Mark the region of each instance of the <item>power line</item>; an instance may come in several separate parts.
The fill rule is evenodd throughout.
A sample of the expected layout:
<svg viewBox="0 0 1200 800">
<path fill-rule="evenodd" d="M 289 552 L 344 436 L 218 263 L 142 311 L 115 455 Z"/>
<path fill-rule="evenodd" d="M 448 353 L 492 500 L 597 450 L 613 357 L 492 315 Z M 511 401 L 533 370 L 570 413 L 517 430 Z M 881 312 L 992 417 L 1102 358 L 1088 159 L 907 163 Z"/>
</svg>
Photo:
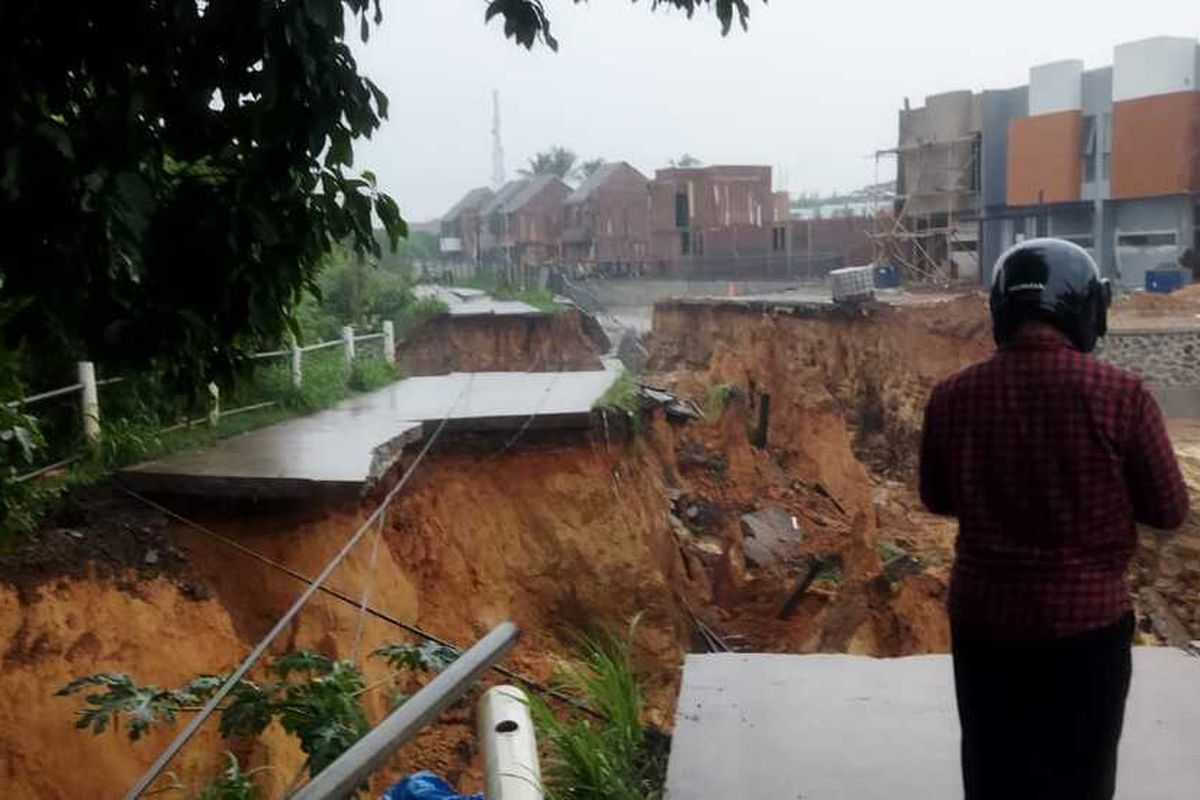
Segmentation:
<svg viewBox="0 0 1200 800">
<path fill-rule="evenodd" d="M 313 579 L 281 562 L 257 551 L 231 538 L 221 534 L 119 484 L 118 489 L 137 500 L 217 542 L 305 584 L 311 584 Z M 461 647 L 418 626 L 404 621 L 368 603 L 364 605 L 349 594 L 331 586 L 321 585 L 318 590 L 356 609 L 365 608 L 365 613 L 419 638 L 461 653 Z M 495 664 L 491 669 L 507 679 L 517 681 L 532 690 L 567 704 L 596 718 L 603 719 L 603 715 L 574 698 L 526 676 Z"/>
</svg>

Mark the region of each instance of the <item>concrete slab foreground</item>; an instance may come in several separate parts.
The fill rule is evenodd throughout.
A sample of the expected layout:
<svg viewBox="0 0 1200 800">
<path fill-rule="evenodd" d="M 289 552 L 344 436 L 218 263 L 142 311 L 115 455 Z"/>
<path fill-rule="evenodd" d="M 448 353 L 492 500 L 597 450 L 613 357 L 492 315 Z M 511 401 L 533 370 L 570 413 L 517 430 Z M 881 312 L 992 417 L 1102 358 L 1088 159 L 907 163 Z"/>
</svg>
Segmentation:
<svg viewBox="0 0 1200 800">
<path fill-rule="evenodd" d="M 689 655 L 683 676 L 667 780 L 667 800 L 718 800 L 757 797 L 779 800 L 822 800 L 919 798 L 933 800 L 962 797 L 958 750 L 959 734 L 949 656 L 921 656 L 891 659 L 838 655 Z M 1135 648 L 1134 673 L 1121 748 L 1117 797 L 1127 800 L 1186 800 L 1200 796 L 1200 660 L 1177 649 Z"/>
</svg>

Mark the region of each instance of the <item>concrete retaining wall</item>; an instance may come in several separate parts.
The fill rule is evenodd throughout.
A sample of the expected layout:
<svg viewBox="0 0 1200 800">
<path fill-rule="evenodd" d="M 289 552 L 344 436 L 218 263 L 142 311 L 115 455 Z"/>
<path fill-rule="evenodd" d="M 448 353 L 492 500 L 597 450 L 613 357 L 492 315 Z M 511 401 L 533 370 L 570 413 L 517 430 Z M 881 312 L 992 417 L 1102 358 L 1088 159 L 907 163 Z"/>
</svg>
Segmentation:
<svg viewBox="0 0 1200 800">
<path fill-rule="evenodd" d="M 1200 386 L 1200 329 L 1128 329 L 1110 332 L 1097 352 L 1099 357 L 1140 376 L 1150 385 L 1166 387 Z"/>
</svg>

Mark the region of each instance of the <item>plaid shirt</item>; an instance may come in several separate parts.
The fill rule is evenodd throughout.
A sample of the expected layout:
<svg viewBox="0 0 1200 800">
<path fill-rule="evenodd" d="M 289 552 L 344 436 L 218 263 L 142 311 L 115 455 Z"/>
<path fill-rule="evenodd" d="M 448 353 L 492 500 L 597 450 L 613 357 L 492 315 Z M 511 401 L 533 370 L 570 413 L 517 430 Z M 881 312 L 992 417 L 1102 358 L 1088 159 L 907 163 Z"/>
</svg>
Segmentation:
<svg viewBox="0 0 1200 800">
<path fill-rule="evenodd" d="M 922 499 L 931 512 L 959 518 L 959 532 L 950 590 L 950 613 L 953 623 L 990 635 L 1017 637 L 1060 637 L 1110 624 L 1131 608 L 1124 575 L 1136 545 L 1135 520 L 1160 529 L 1181 526 L 1188 511 L 1187 491 L 1156 403 L 1138 378 L 1074 349 L 1065 337 L 1048 325 L 1033 325 L 988 360 L 950 377 L 935 388 L 927 405 L 921 453 L 920 486 Z"/>
</svg>

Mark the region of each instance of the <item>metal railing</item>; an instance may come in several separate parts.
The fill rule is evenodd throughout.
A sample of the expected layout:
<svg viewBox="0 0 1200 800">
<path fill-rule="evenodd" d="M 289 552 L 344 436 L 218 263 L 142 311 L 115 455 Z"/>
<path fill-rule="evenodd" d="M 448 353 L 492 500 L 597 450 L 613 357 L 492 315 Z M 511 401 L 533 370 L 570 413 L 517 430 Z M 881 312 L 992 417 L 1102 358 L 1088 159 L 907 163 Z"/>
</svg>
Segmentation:
<svg viewBox="0 0 1200 800">
<path fill-rule="evenodd" d="M 101 434 L 99 388 L 120 383 L 124 378 L 116 377 L 98 380 L 93 362 L 83 361 L 77 364 L 78 382 L 5 403 L 8 409 L 24 408 L 45 401 L 78 393 L 84 440 L 89 449 L 99 445 Z M 341 346 L 347 364 L 353 364 L 357 358 L 356 343 L 382 341 L 383 357 L 390 365 L 395 363 L 395 330 L 393 321 L 385 320 L 380 331 L 356 335 L 352 326 L 343 326 L 339 338 L 303 346 L 293 342 L 290 347 L 251 354 L 248 358 L 257 361 L 290 356 L 291 386 L 298 391 L 303 386 L 303 354 Z M 227 410 L 220 409 L 220 393 L 216 384 L 209 384 L 210 401 L 208 416 L 197 419 L 186 419 L 156 432 L 164 434 L 205 424 L 215 425 L 223 418 L 276 406 L 276 401 L 259 402 Z M 83 459 L 85 453 L 77 453 L 13 478 L 14 482 L 24 482 L 65 467 Z"/>
<path fill-rule="evenodd" d="M 499 624 L 316 776 L 291 796 L 291 800 L 323 800 L 349 797 L 385 761 L 402 745 L 435 720 L 443 710 L 460 698 L 476 681 L 511 649 L 518 638 L 519 630 L 514 623 L 507 621 Z"/>
</svg>

